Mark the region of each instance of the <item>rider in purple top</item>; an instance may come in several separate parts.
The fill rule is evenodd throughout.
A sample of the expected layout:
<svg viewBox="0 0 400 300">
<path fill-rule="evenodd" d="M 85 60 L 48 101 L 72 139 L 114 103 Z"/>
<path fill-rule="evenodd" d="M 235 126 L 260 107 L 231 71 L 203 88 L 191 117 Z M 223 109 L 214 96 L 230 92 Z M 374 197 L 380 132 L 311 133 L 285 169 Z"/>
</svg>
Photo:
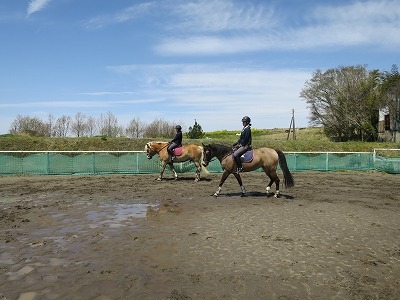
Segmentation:
<svg viewBox="0 0 400 300">
<path fill-rule="evenodd" d="M 237 142 L 233 144 L 234 149 L 233 156 L 234 159 L 237 165 L 237 173 L 242 172 L 243 170 L 242 163 L 240 159 L 241 155 L 242 155 L 247 151 L 251 149 L 252 140 L 251 131 L 251 123 L 250 125 L 251 120 L 248 116 L 244 116 L 242 119 L 243 127 L 240 137 Z"/>
</svg>

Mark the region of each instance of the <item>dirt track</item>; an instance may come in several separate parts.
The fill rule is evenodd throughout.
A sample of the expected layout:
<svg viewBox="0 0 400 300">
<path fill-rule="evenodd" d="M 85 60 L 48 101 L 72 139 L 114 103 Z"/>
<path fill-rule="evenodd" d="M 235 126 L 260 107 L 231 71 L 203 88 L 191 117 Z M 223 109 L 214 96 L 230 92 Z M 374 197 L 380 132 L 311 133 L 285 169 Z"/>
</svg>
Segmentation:
<svg viewBox="0 0 400 300">
<path fill-rule="evenodd" d="M 289 190 L 281 189 L 282 197 L 278 199 L 265 196 L 266 177 L 261 173 L 252 172 L 241 175 L 250 195 L 240 198 L 240 190 L 233 176 L 228 178 L 218 199 L 210 195 L 215 192 L 221 174 L 212 174 L 200 182 L 194 182 L 194 176 L 187 174 L 177 182 L 167 174 L 164 182 L 155 181 L 156 175 L 69 176 L 22 176 L 0 177 L 0 299 L 36 300 L 41 299 L 180 299 L 400 299 L 400 176 L 371 172 L 305 172 L 293 173 L 297 185 Z"/>
</svg>

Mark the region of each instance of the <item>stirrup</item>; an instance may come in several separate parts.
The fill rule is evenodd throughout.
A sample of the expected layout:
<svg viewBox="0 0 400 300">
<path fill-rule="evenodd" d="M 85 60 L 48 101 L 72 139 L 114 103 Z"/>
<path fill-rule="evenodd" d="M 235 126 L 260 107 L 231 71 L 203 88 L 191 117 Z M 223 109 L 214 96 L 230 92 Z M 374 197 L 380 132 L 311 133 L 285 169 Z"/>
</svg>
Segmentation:
<svg viewBox="0 0 400 300">
<path fill-rule="evenodd" d="M 236 173 L 238 174 L 242 172 L 243 172 L 243 167 L 238 167 Z"/>
</svg>

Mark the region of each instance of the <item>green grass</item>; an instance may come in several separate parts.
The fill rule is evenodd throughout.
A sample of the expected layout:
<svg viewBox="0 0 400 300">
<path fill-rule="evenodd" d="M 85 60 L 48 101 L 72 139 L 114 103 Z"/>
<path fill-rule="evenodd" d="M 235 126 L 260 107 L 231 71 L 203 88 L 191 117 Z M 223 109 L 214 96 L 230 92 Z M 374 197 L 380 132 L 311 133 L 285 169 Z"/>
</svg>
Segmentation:
<svg viewBox="0 0 400 300">
<path fill-rule="evenodd" d="M 292 132 L 288 138 L 288 133 L 283 129 L 252 129 L 253 147 L 256 148 L 262 147 L 277 148 L 287 152 L 299 151 L 308 152 L 314 151 L 331 152 L 370 152 L 375 148 L 400 148 L 400 143 L 356 142 L 331 142 L 323 133 L 322 128 L 300 128 L 296 130 L 296 140 L 293 140 Z M 95 137 L 71 138 L 73 137 L 57 138 L 52 138 L 34 137 L 23 135 L 0 135 L 0 151 L 91 151 L 96 150 L 113 151 L 117 150 L 124 151 L 143 151 L 146 143 L 151 140 L 169 141 L 171 139 L 148 139 L 150 138 L 136 139 L 121 137 L 117 138 Z M 204 139 L 188 139 L 184 138 L 184 144 L 194 143 L 200 145 L 203 143 L 221 143 L 227 145 L 231 145 L 239 139 L 237 135 L 240 131 L 232 131 L 222 130 L 224 131 L 206 132 Z"/>
</svg>

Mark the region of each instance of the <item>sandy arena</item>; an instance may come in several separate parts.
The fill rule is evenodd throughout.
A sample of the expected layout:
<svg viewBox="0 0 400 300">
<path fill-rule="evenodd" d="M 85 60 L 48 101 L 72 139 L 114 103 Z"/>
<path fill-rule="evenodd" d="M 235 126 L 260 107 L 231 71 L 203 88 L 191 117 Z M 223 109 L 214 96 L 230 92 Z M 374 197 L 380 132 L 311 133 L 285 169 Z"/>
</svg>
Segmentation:
<svg viewBox="0 0 400 300">
<path fill-rule="evenodd" d="M 221 174 L 211 174 L 199 182 L 194 182 L 194 174 L 180 174 L 181 180 L 174 181 L 171 174 L 166 174 L 163 182 L 156 181 L 157 175 L 57 176 L 16 176 L 0 177 L 0 300 L 87 299 L 105 300 L 114 299 L 400 299 L 400 176 L 373 172 L 293 172 L 296 185 L 291 189 L 281 188 L 282 195 L 279 199 L 265 195 L 266 177 L 261 171 L 241 175 L 248 192 L 247 197 L 240 197 L 240 189 L 232 174 L 226 181 L 219 198 L 210 196 L 216 191 Z"/>
</svg>

